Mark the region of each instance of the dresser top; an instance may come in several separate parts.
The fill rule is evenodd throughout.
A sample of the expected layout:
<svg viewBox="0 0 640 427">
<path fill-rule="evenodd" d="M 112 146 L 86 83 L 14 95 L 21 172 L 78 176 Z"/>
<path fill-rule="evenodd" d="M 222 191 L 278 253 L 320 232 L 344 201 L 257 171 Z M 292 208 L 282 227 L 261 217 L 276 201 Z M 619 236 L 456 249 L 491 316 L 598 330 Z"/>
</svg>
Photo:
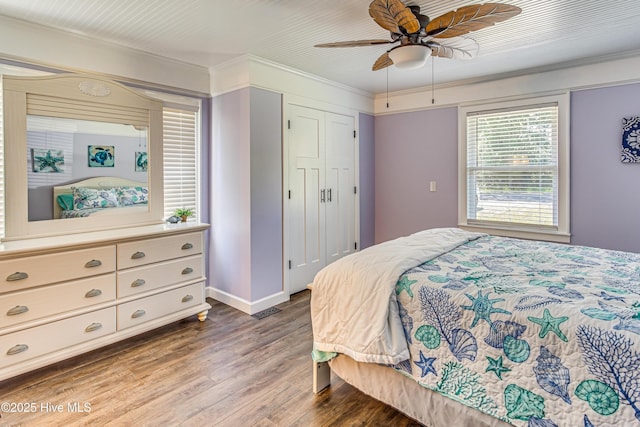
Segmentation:
<svg viewBox="0 0 640 427">
<path fill-rule="evenodd" d="M 203 231 L 209 229 L 209 224 L 203 223 L 188 222 L 173 224 L 166 223 L 124 228 L 79 233 L 29 239 L 6 241 L 0 244 L 0 259 L 13 257 L 19 255 L 68 249 L 75 249 L 94 246 L 107 243 L 119 243 L 144 238 L 157 237 L 192 232 Z"/>
</svg>

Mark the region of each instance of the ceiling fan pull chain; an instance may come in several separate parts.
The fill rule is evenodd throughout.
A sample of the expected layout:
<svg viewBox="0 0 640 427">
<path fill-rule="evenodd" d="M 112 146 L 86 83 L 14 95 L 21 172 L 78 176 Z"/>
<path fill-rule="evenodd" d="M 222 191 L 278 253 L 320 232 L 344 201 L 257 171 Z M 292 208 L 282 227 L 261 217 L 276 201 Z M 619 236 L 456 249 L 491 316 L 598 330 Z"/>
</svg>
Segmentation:
<svg viewBox="0 0 640 427">
<path fill-rule="evenodd" d="M 435 104 L 434 87 L 434 71 L 435 57 L 433 57 L 431 58 L 432 64 L 431 82 L 432 100 L 432 104 Z"/>
<path fill-rule="evenodd" d="M 388 110 L 389 106 L 389 69 L 387 66 L 386 71 L 386 107 Z"/>
</svg>

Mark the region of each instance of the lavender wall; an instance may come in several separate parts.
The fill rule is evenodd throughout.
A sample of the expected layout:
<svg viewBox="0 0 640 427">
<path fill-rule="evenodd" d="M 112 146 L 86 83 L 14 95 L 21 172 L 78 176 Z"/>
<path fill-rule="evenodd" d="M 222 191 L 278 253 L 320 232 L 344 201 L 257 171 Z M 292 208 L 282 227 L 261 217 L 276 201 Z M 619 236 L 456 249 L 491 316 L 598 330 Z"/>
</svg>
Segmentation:
<svg viewBox="0 0 640 427">
<path fill-rule="evenodd" d="M 246 88 L 215 97 L 212 101 L 212 107 L 211 194 L 211 218 L 212 224 L 209 261 L 213 279 L 212 285 L 219 290 L 249 301 L 251 300 L 251 256 L 250 215 L 251 211 L 250 198 L 250 175 L 249 171 L 250 151 L 250 89 Z"/>
<path fill-rule="evenodd" d="M 381 116 L 375 118 L 375 241 L 380 242 L 428 228 L 453 226 L 457 225 L 457 108 L 452 107 L 424 111 Z M 429 192 L 429 181 L 436 181 L 437 192 Z"/>
<path fill-rule="evenodd" d="M 282 264 L 283 266 L 282 253 L 283 248 L 282 235 L 282 152 L 281 148 L 282 132 L 282 94 L 251 87 L 250 128 L 251 138 L 250 159 L 251 191 L 251 301 L 259 300 L 282 291 L 283 277 Z"/>
<path fill-rule="evenodd" d="M 211 196 L 211 219 L 212 223 L 210 269 L 214 275 L 213 288 L 249 302 L 253 302 L 282 292 L 282 211 L 281 94 L 254 88 L 245 88 L 213 98 L 212 105 Z"/>
<path fill-rule="evenodd" d="M 640 252 L 640 198 L 637 193 L 636 185 L 640 182 L 640 164 L 624 164 L 620 163 L 621 127 L 623 117 L 640 116 L 640 84 L 619 86 L 572 92 L 571 101 L 571 223 L 572 243 L 635 252 Z"/>
<path fill-rule="evenodd" d="M 210 167 L 211 151 L 211 108 L 212 98 L 203 98 L 201 105 L 201 123 L 200 170 L 201 174 L 200 179 L 200 188 L 199 190 L 200 203 L 199 221 L 206 223 L 211 223 L 210 185 L 212 172 Z M 205 260 L 210 260 L 211 230 L 204 231 Z M 210 263 L 205 262 L 205 274 L 207 278 L 206 286 L 212 286 Z"/>
<path fill-rule="evenodd" d="M 640 227 L 640 200 L 634 188 L 640 180 L 640 164 L 622 164 L 620 160 L 621 126 L 622 118 L 640 115 L 640 83 L 621 86 L 576 91 L 571 94 L 571 243 L 640 253 L 640 242 L 637 231 Z M 440 109 L 375 117 L 375 241 L 380 242 L 426 228 L 457 225 L 457 108 Z M 437 180 L 437 193 L 427 191 L 430 180 Z"/>
<path fill-rule="evenodd" d="M 361 113 L 359 116 L 359 191 L 360 213 L 360 248 L 363 249 L 375 243 L 375 224 L 374 220 L 375 206 L 375 191 L 374 184 L 375 176 L 374 161 L 375 157 L 374 124 L 374 116 Z"/>
</svg>

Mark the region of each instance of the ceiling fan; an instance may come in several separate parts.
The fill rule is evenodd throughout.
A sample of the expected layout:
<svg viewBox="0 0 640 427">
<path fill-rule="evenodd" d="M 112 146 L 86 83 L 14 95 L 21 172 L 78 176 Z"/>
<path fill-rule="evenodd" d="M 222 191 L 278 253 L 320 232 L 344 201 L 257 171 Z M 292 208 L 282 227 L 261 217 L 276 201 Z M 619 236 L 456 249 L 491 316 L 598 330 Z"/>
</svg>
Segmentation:
<svg viewBox="0 0 640 427">
<path fill-rule="evenodd" d="M 472 58 L 477 54 L 479 47 L 474 39 L 463 36 L 469 33 L 508 19 L 519 14 L 522 10 L 515 6 L 497 3 L 476 4 L 462 7 L 444 14 L 432 20 L 427 16 L 420 13 L 420 6 L 406 5 L 400 0 L 373 0 L 369 7 L 369 13 L 375 22 L 390 33 L 391 40 L 377 39 L 335 42 L 315 45 L 317 47 L 351 47 L 390 44 L 398 44 L 387 51 L 376 60 L 372 68 L 375 71 L 394 65 L 399 68 L 417 68 L 423 65 L 430 55 L 447 58 Z"/>
</svg>

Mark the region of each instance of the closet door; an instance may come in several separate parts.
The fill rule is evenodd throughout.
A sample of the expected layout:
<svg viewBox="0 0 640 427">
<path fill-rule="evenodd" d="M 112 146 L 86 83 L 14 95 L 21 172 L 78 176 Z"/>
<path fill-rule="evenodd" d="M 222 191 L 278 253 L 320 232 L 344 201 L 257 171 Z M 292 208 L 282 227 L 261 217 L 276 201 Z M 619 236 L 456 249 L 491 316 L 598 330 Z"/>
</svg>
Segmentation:
<svg viewBox="0 0 640 427">
<path fill-rule="evenodd" d="M 326 179 L 325 183 L 326 193 L 326 232 L 327 264 L 355 251 L 355 176 L 355 151 L 354 122 L 353 117 L 329 113 L 326 113 Z"/>
<path fill-rule="evenodd" d="M 288 177 L 288 225 L 289 292 L 294 293 L 305 289 L 306 285 L 312 283 L 317 272 L 328 264 L 355 250 L 355 155 L 354 118 L 290 104 L 288 110 Z"/>
<path fill-rule="evenodd" d="M 325 211 L 326 192 L 324 188 L 325 176 L 325 135 L 324 112 L 290 104 L 289 109 L 289 196 L 289 250 L 290 292 L 293 293 L 304 289 L 306 285 L 312 282 L 315 275 L 326 264 Z"/>
</svg>

